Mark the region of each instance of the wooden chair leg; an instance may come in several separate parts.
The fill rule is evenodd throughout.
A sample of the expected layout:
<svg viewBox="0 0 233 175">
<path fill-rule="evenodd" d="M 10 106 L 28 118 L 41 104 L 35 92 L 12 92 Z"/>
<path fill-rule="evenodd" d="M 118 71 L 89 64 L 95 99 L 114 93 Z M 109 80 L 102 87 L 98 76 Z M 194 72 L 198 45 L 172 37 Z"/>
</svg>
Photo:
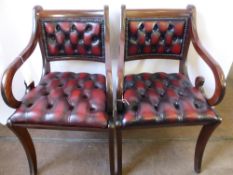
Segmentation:
<svg viewBox="0 0 233 175">
<path fill-rule="evenodd" d="M 194 164 L 194 168 L 197 173 L 200 173 L 201 169 L 202 159 L 205 148 L 208 141 L 208 140 L 213 132 L 216 128 L 221 122 L 212 124 L 204 125 L 201 130 L 196 144 L 195 153 Z"/>
<path fill-rule="evenodd" d="M 8 128 L 17 136 L 23 146 L 24 149 L 26 153 L 30 169 L 30 175 L 36 175 L 37 173 L 37 165 L 36 154 L 34 146 L 30 135 L 26 128 L 19 127 L 15 126 L 13 126 L 10 124 L 8 124 Z"/>
<path fill-rule="evenodd" d="M 116 131 L 117 147 L 117 175 L 122 175 L 122 133 L 121 129 L 117 129 Z"/>
<path fill-rule="evenodd" d="M 109 130 L 109 154 L 110 170 L 110 174 L 113 175 L 115 174 L 115 156 L 114 156 L 115 154 L 114 149 L 115 151 L 114 146 L 114 130 L 115 129 L 111 128 Z"/>
</svg>

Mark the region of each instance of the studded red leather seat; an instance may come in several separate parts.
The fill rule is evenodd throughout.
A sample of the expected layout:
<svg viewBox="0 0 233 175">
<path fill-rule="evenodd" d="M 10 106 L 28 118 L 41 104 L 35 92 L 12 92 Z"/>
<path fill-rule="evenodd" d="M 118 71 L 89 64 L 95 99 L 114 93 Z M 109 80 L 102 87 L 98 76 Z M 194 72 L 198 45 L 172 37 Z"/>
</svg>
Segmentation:
<svg viewBox="0 0 233 175">
<path fill-rule="evenodd" d="M 205 98 L 198 88 L 192 86 L 191 82 L 182 74 L 178 73 L 171 74 L 161 73 L 156 73 L 152 74 L 148 73 L 140 73 L 142 74 L 129 75 L 125 76 L 124 81 L 124 91 L 123 96 L 124 100 L 124 106 L 122 124 L 125 125 L 157 124 L 168 123 L 172 124 L 181 123 L 196 123 L 206 121 L 216 121 L 220 119 L 212 108 L 208 104 Z"/>
<path fill-rule="evenodd" d="M 108 115 L 106 109 L 106 97 L 105 76 L 98 74 L 79 73 L 65 72 L 64 73 L 58 72 L 51 72 L 44 76 L 38 85 L 28 93 L 23 98 L 21 106 L 17 109 L 15 113 L 10 119 L 12 123 L 50 125 L 90 127 L 97 127 L 103 128 L 107 127 L 108 121 Z"/>
</svg>

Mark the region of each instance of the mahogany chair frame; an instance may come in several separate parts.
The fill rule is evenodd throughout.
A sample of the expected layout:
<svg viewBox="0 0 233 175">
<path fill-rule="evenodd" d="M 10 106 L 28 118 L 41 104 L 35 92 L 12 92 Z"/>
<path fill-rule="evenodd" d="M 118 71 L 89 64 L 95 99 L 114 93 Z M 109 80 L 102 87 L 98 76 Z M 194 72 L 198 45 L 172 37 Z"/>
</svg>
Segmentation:
<svg viewBox="0 0 233 175">
<path fill-rule="evenodd" d="M 12 89 L 12 82 L 15 75 L 18 70 L 23 64 L 32 54 L 37 44 L 40 40 L 39 25 L 40 27 L 39 19 L 42 17 L 48 17 L 52 18 L 58 15 L 65 18 L 68 17 L 88 17 L 99 16 L 103 17 L 104 21 L 104 27 L 105 37 L 104 42 L 105 48 L 105 61 L 102 62 L 105 64 L 106 76 L 106 82 L 107 104 L 107 112 L 109 116 L 109 120 L 107 128 L 98 128 L 76 127 L 52 126 L 46 125 L 14 124 L 8 121 L 7 125 L 12 132 L 17 136 L 21 143 L 26 153 L 30 169 L 30 175 L 37 175 L 37 161 L 36 154 L 32 139 L 28 131 L 28 128 L 33 129 L 40 129 L 63 130 L 85 131 L 100 132 L 108 132 L 109 150 L 110 174 L 114 175 L 114 126 L 112 114 L 112 102 L 113 104 L 112 95 L 112 74 L 110 53 L 109 14 L 109 10 L 108 6 L 104 6 L 104 10 L 43 10 L 43 8 L 39 6 L 35 6 L 33 10 L 33 27 L 31 37 L 29 42 L 25 49 L 20 53 L 4 72 L 1 84 L 1 92 L 4 100 L 6 104 L 12 108 L 16 109 L 21 105 L 21 101 L 18 100 L 14 97 Z M 43 66 L 42 78 L 46 73 L 50 72 L 50 62 L 45 57 L 45 53 L 42 48 Z M 27 92 L 34 88 L 34 82 L 27 87 Z M 63 60 L 85 60 L 85 58 L 80 58 L 76 59 L 72 58 L 67 58 Z"/>
<path fill-rule="evenodd" d="M 186 9 L 149 9 L 145 10 L 139 9 L 127 9 L 123 4 L 121 8 L 121 13 L 120 54 L 118 64 L 118 75 L 117 98 L 117 106 L 116 104 L 117 111 L 113 114 L 116 115 L 116 131 L 117 153 L 117 174 L 120 175 L 122 174 L 122 131 L 124 130 L 138 128 L 148 128 L 152 126 L 130 126 L 126 127 L 122 126 L 119 113 L 122 109 L 123 103 L 124 72 L 125 66 L 125 61 L 128 61 L 140 59 L 139 55 L 130 60 L 126 60 L 125 51 L 125 44 L 126 40 L 125 37 L 126 19 L 127 17 L 134 18 L 140 18 L 167 17 L 167 16 L 172 17 L 191 15 L 189 23 L 190 26 L 188 31 L 190 36 L 185 46 L 184 58 L 180 60 L 179 68 L 179 72 L 187 76 L 188 77 L 186 66 L 187 55 L 190 41 L 191 41 L 196 51 L 199 55 L 210 68 L 214 76 L 215 80 L 215 89 L 213 95 L 207 99 L 207 103 L 211 106 L 215 106 L 221 102 L 224 96 L 226 84 L 224 74 L 220 66 L 214 59 L 207 51 L 203 46 L 198 36 L 196 24 L 196 8 L 192 5 L 188 5 Z M 221 121 L 212 123 L 203 122 L 202 124 L 203 126 L 199 134 L 196 144 L 194 160 L 194 168 L 197 173 L 200 173 L 203 154 L 208 140 L 215 129 L 221 122 Z M 199 88 L 203 92 L 204 77 L 198 76 L 195 80 L 195 87 Z M 177 126 L 187 126 L 190 124 L 179 124 L 171 125 L 161 124 L 157 124 L 152 127 Z M 151 56 L 144 55 L 142 59 L 151 59 Z M 200 123 L 193 123 L 189 125 L 200 125 Z"/>
</svg>

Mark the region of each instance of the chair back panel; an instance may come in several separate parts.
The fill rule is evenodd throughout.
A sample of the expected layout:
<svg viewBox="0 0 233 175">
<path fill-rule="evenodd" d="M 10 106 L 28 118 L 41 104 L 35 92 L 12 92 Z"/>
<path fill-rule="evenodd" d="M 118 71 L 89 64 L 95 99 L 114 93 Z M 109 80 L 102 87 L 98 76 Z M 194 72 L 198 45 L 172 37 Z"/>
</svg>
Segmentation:
<svg viewBox="0 0 233 175">
<path fill-rule="evenodd" d="M 66 59 L 79 60 L 87 60 L 94 61 L 105 62 L 104 37 L 105 30 L 104 27 L 104 16 L 83 16 L 77 15 L 70 16 L 60 15 L 63 17 L 57 16 L 48 17 L 44 17 L 40 19 L 40 32 L 41 36 L 40 36 L 43 52 L 47 61 L 66 60 Z"/>
<path fill-rule="evenodd" d="M 187 42 L 189 46 L 189 27 L 190 15 L 177 15 L 176 17 L 173 13 L 170 17 L 168 12 L 165 16 L 154 15 L 143 17 L 143 15 L 139 16 L 140 12 L 139 10 L 136 18 L 132 15 L 128 16 L 126 14 L 125 23 L 125 61 L 148 58 L 168 58 L 182 60 L 180 59 L 184 58 L 187 50 Z"/>
</svg>

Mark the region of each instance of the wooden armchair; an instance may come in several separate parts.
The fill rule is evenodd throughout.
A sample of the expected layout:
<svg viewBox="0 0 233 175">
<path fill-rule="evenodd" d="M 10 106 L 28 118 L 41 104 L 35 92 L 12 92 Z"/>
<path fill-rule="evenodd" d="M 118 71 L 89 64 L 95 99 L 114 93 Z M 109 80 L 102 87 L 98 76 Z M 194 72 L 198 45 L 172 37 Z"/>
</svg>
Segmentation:
<svg viewBox="0 0 233 175">
<path fill-rule="evenodd" d="M 120 45 L 120 55 L 118 68 L 117 109 L 117 120 L 116 124 L 117 142 L 117 154 L 118 174 L 122 174 L 122 130 L 137 128 L 141 128 L 173 126 L 203 125 L 197 141 L 194 162 L 194 167 L 196 172 L 200 173 L 203 153 L 208 140 L 213 131 L 221 122 L 221 118 L 215 111 L 213 107 L 221 102 L 223 98 L 225 90 L 225 80 L 223 72 L 219 65 L 207 51 L 203 47 L 198 37 L 196 28 L 195 11 L 195 7 L 190 5 L 185 9 L 163 9 L 145 10 L 131 9 L 129 10 L 122 6 Z M 204 83 L 204 78 L 198 75 L 193 86 L 188 77 L 186 69 L 186 63 L 190 40 L 196 51 L 213 72 L 215 79 L 215 90 L 212 97 L 208 98 L 203 94 L 202 87 Z M 163 72 L 133 74 L 129 75 L 124 75 L 124 70 L 128 68 L 124 62 L 143 59 L 158 59 L 175 60 L 179 61 L 179 71 L 171 74 Z"/>
<path fill-rule="evenodd" d="M 107 132 L 109 135 L 109 147 L 110 173 L 114 175 L 114 149 L 112 107 L 112 80 L 111 61 L 109 53 L 109 11 L 107 6 L 102 10 L 43 10 L 42 7 L 36 6 L 33 11 L 34 19 L 33 29 L 31 39 L 27 46 L 21 53 L 9 66 L 4 73 L 2 81 L 2 95 L 6 103 L 11 107 L 16 109 L 15 113 L 8 119 L 7 125 L 15 134 L 21 142 L 25 150 L 30 168 L 30 174 L 33 175 L 37 174 L 37 163 L 35 149 L 27 128 L 66 130 L 74 130 L 100 132 Z M 28 87 L 27 92 L 21 101 L 17 100 L 12 93 L 12 81 L 16 72 L 30 56 L 36 47 L 37 43 L 39 43 L 43 61 L 43 73 L 39 84 L 34 87 L 34 82 Z M 96 62 L 100 62 L 105 64 L 105 75 L 99 74 L 91 74 L 87 72 L 82 73 L 66 72 L 50 72 L 50 62 L 61 60 L 77 60 L 90 61 L 90 65 Z"/>
</svg>

